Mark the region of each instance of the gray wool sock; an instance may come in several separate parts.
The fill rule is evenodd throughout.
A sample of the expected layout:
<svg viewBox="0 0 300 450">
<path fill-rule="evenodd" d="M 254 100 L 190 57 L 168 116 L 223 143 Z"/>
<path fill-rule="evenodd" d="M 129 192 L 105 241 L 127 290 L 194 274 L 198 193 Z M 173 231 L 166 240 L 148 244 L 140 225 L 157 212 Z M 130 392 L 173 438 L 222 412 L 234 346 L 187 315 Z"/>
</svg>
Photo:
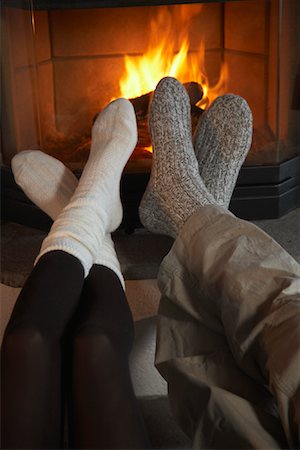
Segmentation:
<svg viewBox="0 0 300 450">
<path fill-rule="evenodd" d="M 153 96 L 150 112 L 150 128 L 153 151 L 152 169 L 150 179 L 139 208 L 140 219 L 145 227 L 155 233 L 165 234 L 175 237 L 189 217 L 200 207 L 210 204 L 215 204 L 214 200 L 207 190 L 199 175 L 198 164 L 192 143 L 190 105 L 188 94 L 180 82 L 173 78 L 167 77 L 159 82 Z"/>
<path fill-rule="evenodd" d="M 199 168 L 199 172 L 210 194 L 212 194 L 218 205 L 228 208 L 240 169 L 250 148 L 252 139 L 252 113 L 246 101 L 242 98 L 233 94 L 227 94 L 217 98 L 208 109 L 204 112 L 200 118 L 193 138 L 196 157 L 198 161 Z"/>
</svg>

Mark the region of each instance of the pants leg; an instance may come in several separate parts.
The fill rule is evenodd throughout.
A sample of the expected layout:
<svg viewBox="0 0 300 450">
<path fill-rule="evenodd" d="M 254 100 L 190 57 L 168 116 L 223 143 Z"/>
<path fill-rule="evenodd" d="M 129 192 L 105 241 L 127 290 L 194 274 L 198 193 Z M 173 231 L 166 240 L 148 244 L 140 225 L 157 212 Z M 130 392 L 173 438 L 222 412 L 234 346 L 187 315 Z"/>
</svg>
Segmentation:
<svg viewBox="0 0 300 450">
<path fill-rule="evenodd" d="M 163 263 L 159 275 L 159 284 L 162 295 L 158 335 L 157 365 L 169 382 L 171 399 L 185 426 L 201 445 L 212 446 L 217 442 L 223 426 L 215 427 L 215 421 L 207 419 L 215 417 L 231 419 L 233 441 L 236 435 L 240 417 L 244 414 L 248 417 L 248 425 L 242 430 L 240 448 L 261 448 L 262 442 L 269 443 L 271 449 L 284 446 L 276 419 L 277 409 L 288 445 L 296 449 L 299 442 L 300 407 L 299 403 L 300 365 L 300 268 L 296 261 L 269 236 L 253 224 L 237 218 L 222 208 L 207 206 L 196 213 L 188 220 Z M 184 381 L 192 392 L 187 401 L 183 392 L 179 393 L 178 380 Z M 195 406 L 195 392 L 201 392 L 201 401 Z M 209 435 L 207 422 L 214 425 L 214 431 Z M 199 412 L 200 403 L 207 409 L 205 415 Z M 203 434 L 199 430 L 204 430 L 207 436 L 201 441 Z M 227 423 L 228 435 L 230 441 L 230 424 Z M 256 413 L 253 404 L 260 409 Z"/>
<path fill-rule="evenodd" d="M 130 377 L 128 360 L 133 341 L 133 321 L 125 293 L 117 276 L 114 272 L 106 267 L 94 265 L 85 281 L 78 309 L 74 318 L 73 330 L 71 338 L 72 358 L 71 366 L 70 419 L 71 448 L 149 448 L 149 444 L 140 412 L 137 404 Z"/>
<path fill-rule="evenodd" d="M 62 430 L 61 346 L 61 341 L 67 325 L 71 318 L 78 304 L 84 280 L 84 274 L 82 265 L 75 257 L 61 251 L 50 252 L 43 256 L 33 270 L 19 296 L 4 335 L 1 352 L 1 440 L 2 448 L 59 448 L 61 444 Z"/>
</svg>

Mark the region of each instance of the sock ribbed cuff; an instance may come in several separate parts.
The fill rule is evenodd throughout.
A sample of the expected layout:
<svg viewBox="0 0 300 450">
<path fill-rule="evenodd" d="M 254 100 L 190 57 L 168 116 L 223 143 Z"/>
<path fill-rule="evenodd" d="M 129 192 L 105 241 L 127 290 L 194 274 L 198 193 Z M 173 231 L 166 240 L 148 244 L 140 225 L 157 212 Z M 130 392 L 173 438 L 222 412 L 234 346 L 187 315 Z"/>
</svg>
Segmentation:
<svg viewBox="0 0 300 450">
<path fill-rule="evenodd" d="M 117 275 L 125 292 L 125 284 L 120 265 L 115 249 L 114 243 L 110 234 L 106 234 L 104 238 L 100 249 L 98 253 L 95 258 L 94 263 L 98 265 L 102 265 L 109 268 L 111 270 Z"/>
<path fill-rule="evenodd" d="M 52 243 L 47 243 L 47 237 L 43 243 L 41 250 L 34 263 L 35 266 L 40 258 L 45 254 L 49 252 L 58 250 L 63 251 L 77 258 L 81 263 L 83 267 L 84 271 L 84 279 L 88 276 L 90 270 L 93 264 L 93 257 L 89 250 L 80 243 L 75 242 L 67 239 L 55 239 L 51 238 Z"/>
<path fill-rule="evenodd" d="M 108 268 L 114 272 L 118 277 L 122 286 L 124 291 L 125 291 L 125 284 L 124 277 L 123 277 L 119 263 L 111 261 L 104 256 L 96 259 L 98 260 L 94 262 L 96 263 L 95 264 L 104 266 Z"/>
</svg>

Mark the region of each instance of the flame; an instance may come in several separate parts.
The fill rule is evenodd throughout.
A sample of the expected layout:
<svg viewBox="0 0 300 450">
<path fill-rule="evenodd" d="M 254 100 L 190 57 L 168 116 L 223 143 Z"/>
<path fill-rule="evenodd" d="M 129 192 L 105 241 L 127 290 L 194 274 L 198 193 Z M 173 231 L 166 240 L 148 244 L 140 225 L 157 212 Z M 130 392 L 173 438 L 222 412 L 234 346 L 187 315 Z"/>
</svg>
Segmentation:
<svg viewBox="0 0 300 450">
<path fill-rule="evenodd" d="M 172 76 L 178 79 L 182 82 L 195 81 L 202 85 L 203 92 L 203 99 L 196 105 L 205 108 L 224 90 L 226 81 L 228 77 L 228 70 L 226 64 L 222 63 L 219 79 L 215 85 L 211 85 L 205 70 L 205 49 L 204 42 L 200 43 L 198 51 L 189 52 L 189 39 L 188 32 L 190 23 L 194 16 L 198 15 L 201 11 L 203 5 L 181 5 L 176 8 L 165 7 L 161 7 L 157 16 L 150 22 L 150 35 L 148 48 L 145 54 L 138 56 L 125 56 L 125 71 L 119 82 L 120 91 L 121 97 L 130 98 L 138 97 L 154 90 L 158 82 L 165 76 Z"/>
</svg>

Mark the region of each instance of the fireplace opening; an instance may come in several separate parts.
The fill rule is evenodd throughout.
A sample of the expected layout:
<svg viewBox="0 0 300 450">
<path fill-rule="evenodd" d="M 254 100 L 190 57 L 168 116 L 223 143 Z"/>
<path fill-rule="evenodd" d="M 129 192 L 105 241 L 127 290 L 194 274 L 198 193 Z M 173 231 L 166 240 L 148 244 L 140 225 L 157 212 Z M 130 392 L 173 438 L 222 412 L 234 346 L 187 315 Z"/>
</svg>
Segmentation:
<svg viewBox="0 0 300 450">
<path fill-rule="evenodd" d="M 298 0 L 250 0 L 191 2 L 135 2 L 75 1 L 65 2 L 41 0 L 6 0 L 2 9 L 3 52 L 5 61 L 3 73 L 3 115 L 2 149 L 4 165 L 8 167 L 14 154 L 25 149 L 39 149 L 61 160 L 74 171 L 81 171 L 88 157 L 90 145 L 90 132 L 94 117 L 109 101 L 120 96 L 132 99 L 136 110 L 139 128 L 139 142 L 125 170 L 129 173 L 149 173 L 151 166 L 151 149 L 147 123 L 148 107 L 152 92 L 159 80 L 166 75 L 174 76 L 187 85 L 192 101 L 192 117 L 195 124 L 201 112 L 218 96 L 230 92 L 240 95 L 247 100 L 253 112 L 254 130 L 252 146 L 243 168 L 245 173 L 241 178 L 242 185 L 273 185 L 273 191 L 268 191 L 266 196 L 272 197 L 274 192 L 273 171 L 283 164 L 284 168 L 277 185 L 291 178 L 289 189 L 293 189 L 293 198 L 299 195 L 300 115 L 300 6 Z M 238 199 L 258 196 L 240 189 Z M 286 164 L 293 160 L 291 174 L 286 174 Z M 253 168 L 263 168 L 256 180 Z"/>
</svg>

